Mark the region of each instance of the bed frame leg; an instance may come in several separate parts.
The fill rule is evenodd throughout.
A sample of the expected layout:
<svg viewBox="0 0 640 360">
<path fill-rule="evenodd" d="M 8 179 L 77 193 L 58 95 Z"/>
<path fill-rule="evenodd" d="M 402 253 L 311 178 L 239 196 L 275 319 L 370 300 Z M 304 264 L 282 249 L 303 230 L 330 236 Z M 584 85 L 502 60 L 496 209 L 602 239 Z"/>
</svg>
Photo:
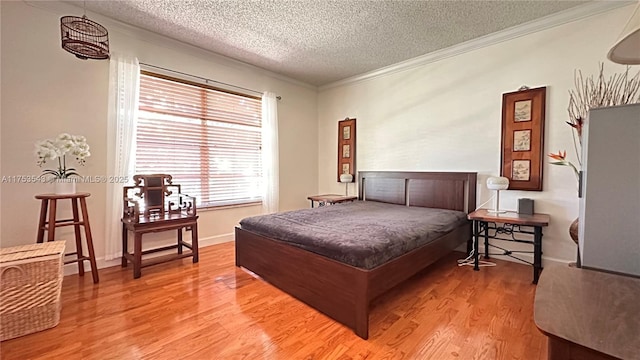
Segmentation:
<svg viewBox="0 0 640 360">
<path fill-rule="evenodd" d="M 236 227 L 234 230 L 235 246 L 234 245 L 235 257 L 235 266 L 237 267 L 241 267 L 241 265 L 239 261 L 239 238 L 241 238 L 240 233 L 240 229 Z"/>
<path fill-rule="evenodd" d="M 356 310 L 356 320 L 355 333 L 360 337 L 365 340 L 369 339 L 368 338 L 369 317 L 368 304 L 364 306 L 359 306 Z"/>
<path fill-rule="evenodd" d="M 355 333 L 361 338 L 365 340 L 369 339 L 368 338 L 368 323 L 364 323 L 362 324 L 358 324 L 356 327 Z"/>
<path fill-rule="evenodd" d="M 355 295 L 355 333 L 364 340 L 368 340 L 369 320 L 369 307 L 368 278 L 367 274 L 361 273 L 357 273 L 354 284 L 356 288 Z"/>
</svg>

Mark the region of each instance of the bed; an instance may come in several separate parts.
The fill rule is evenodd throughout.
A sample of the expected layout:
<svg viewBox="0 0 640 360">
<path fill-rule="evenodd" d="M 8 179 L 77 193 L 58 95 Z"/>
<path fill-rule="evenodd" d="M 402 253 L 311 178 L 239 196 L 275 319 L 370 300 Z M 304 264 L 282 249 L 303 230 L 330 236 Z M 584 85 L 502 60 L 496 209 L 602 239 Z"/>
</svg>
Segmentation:
<svg viewBox="0 0 640 360">
<path fill-rule="evenodd" d="M 377 259 L 373 262 L 355 263 L 346 259 L 337 260 L 317 249 L 307 249 L 288 241 L 291 234 L 273 232 L 268 235 L 236 226 L 236 266 L 249 270 L 273 285 L 350 328 L 363 339 L 367 339 L 369 330 L 369 309 L 372 300 L 415 274 L 466 242 L 469 249 L 471 242 L 471 224 L 467 219 L 457 222 L 456 226 L 403 254 L 387 259 Z M 472 212 L 475 208 L 476 173 L 458 172 L 397 172 L 367 171 L 359 173 L 359 202 L 369 202 L 414 207 L 453 210 L 466 213 Z M 321 231 L 310 227 L 306 235 Z M 351 208 L 358 208 L 362 204 L 353 204 Z M 352 228 L 344 231 L 354 233 Z"/>
</svg>

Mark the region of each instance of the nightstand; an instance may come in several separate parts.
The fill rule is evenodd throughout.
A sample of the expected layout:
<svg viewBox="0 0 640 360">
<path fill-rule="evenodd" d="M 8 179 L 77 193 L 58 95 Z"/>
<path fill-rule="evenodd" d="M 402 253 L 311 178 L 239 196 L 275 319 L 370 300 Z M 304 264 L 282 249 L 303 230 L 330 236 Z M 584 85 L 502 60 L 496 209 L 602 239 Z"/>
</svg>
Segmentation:
<svg viewBox="0 0 640 360">
<path fill-rule="evenodd" d="M 533 283 L 537 284 L 542 268 L 541 260 L 542 252 L 542 227 L 548 226 L 550 220 L 550 216 L 546 214 L 540 214 L 526 215 L 513 212 L 497 213 L 492 213 L 485 209 L 479 209 L 469 214 L 468 219 L 473 221 L 474 255 L 474 270 L 479 272 L 479 237 L 484 237 L 484 257 L 488 259 L 490 255 L 504 255 L 533 266 Z M 508 250 L 496 245 L 488 243 L 490 239 L 515 242 L 529 244 L 533 245 L 533 251 L 524 251 Z M 533 263 L 522 259 L 513 255 L 515 253 L 533 253 Z M 524 234 L 533 235 L 533 240 L 523 239 L 516 237 L 516 234 Z M 502 252 L 490 254 L 489 247 L 494 247 L 502 250 Z M 502 224 L 500 227 L 496 224 Z"/>
<path fill-rule="evenodd" d="M 314 202 L 318 202 L 318 206 L 322 206 L 340 203 L 349 201 L 353 201 L 357 199 L 357 196 L 346 196 L 334 194 L 325 194 L 321 195 L 317 195 L 309 196 L 307 199 L 311 201 L 311 207 L 314 208 Z"/>
</svg>

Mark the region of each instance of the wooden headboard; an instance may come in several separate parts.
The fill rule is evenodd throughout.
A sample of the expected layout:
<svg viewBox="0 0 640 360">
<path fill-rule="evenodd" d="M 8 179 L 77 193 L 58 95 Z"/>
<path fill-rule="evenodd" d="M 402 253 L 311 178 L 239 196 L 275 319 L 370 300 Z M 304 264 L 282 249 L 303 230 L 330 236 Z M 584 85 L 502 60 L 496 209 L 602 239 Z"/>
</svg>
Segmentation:
<svg viewBox="0 0 640 360">
<path fill-rule="evenodd" d="M 476 205 L 476 193 L 477 173 L 473 172 L 407 172 L 385 171 L 362 171 L 358 173 L 359 189 L 359 200 L 374 201 L 413 206 L 448 209 L 462 211 L 469 213 L 474 212 Z"/>
</svg>

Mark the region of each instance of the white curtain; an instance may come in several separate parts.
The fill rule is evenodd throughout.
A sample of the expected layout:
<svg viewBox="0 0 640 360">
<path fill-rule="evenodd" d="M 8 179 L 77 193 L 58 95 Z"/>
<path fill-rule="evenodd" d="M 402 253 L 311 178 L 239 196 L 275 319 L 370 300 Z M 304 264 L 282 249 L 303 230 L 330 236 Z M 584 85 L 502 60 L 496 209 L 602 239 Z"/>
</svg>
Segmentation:
<svg viewBox="0 0 640 360">
<path fill-rule="evenodd" d="M 124 177 L 131 183 L 135 168 L 135 154 L 136 120 L 138 112 L 138 106 L 140 79 L 140 67 L 137 58 L 116 53 L 111 56 L 110 64 L 109 101 L 107 135 L 107 178 L 120 179 Z M 107 199 L 105 237 L 105 260 L 110 260 L 120 258 L 122 254 L 122 244 L 121 240 L 122 228 L 121 221 L 123 206 L 123 188 L 126 184 L 114 181 L 107 181 Z"/>
<path fill-rule="evenodd" d="M 275 94 L 270 92 L 265 92 L 262 97 L 262 154 L 263 188 L 263 198 L 262 200 L 264 213 L 273 213 L 278 211 L 279 207 L 279 177 L 278 132 L 277 100 Z"/>
</svg>

